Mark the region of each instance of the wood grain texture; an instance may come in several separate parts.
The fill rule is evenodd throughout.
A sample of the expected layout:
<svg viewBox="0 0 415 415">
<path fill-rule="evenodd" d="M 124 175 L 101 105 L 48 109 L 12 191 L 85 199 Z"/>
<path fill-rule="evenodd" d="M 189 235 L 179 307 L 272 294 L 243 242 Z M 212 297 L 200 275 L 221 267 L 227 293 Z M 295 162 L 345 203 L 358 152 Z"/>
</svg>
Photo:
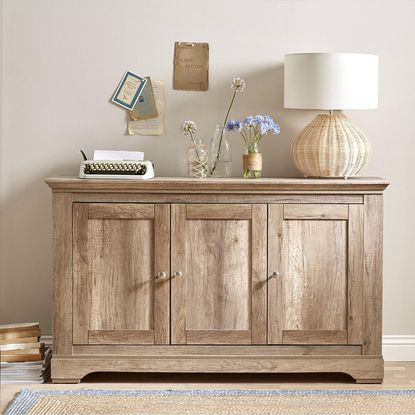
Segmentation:
<svg viewBox="0 0 415 415">
<path fill-rule="evenodd" d="M 212 205 L 173 205 L 172 240 L 172 273 L 179 271 L 183 273 L 183 277 L 176 277 L 172 280 L 172 343 L 185 343 L 189 339 L 193 344 L 196 340 L 204 344 L 230 343 L 231 339 L 225 340 L 226 336 L 220 334 L 220 329 L 226 333 L 230 330 L 251 332 L 251 343 L 266 343 L 266 222 L 267 215 L 266 205 L 244 206 L 242 211 L 233 205 Z M 218 337 L 213 337 L 185 335 L 189 331 L 209 331 L 213 336 L 216 332 Z M 219 212 L 229 210 L 227 219 Z M 245 219 L 247 211 L 252 220 Z M 235 215 L 243 218 L 235 220 Z M 244 337 L 241 343 L 247 343 Z M 219 215 L 222 219 L 214 219 Z"/>
<path fill-rule="evenodd" d="M 195 220 L 200 219 L 206 220 L 213 219 L 219 220 L 221 219 L 225 220 L 230 219 L 250 220 L 252 216 L 251 209 L 251 205 L 247 204 L 231 204 L 227 205 L 219 204 L 192 204 L 186 206 L 186 218 Z"/>
<path fill-rule="evenodd" d="M 282 335 L 283 340 L 283 344 L 347 344 L 347 330 L 283 330 Z"/>
<path fill-rule="evenodd" d="M 252 335 L 250 330 L 225 330 L 221 329 L 219 330 L 186 330 L 186 344 L 229 344 L 233 345 L 238 344 L 252 344 Z"/>
<path fill-rule="evenodd" d="M 347 323 L 347 230 L 346 221 L 322 220 L 290 220 L 284 222 L 283 238 L 284 266 L 282 273 L 284 321 L 284 330 L 345 330 Z"/>
<path fill-rule="evenodd" d="M 81 179 L 74 177 L 56 177 L 47 179 L 46 183 L 54 190 L 73 192 L 113 192 L 118 193 L 122 192 L 143 193 L 165 193 L 170 194 L 183 193 L 187 194 L 198 193 L 206 193 L 229 194 L 233 193 L 246 194 L 266 194 L 293 193 L 297 192 L 310 194 L 327 193 L 353 194 L 364 193 L 381 193 L 389 184 L 386 180 L 379 178 L 368 178 L 358 177 L 346 179 L 333 179 L 329 180 L 321 179 L 277 178 L 264 178 L 253 180 L 248 180 L 240 178 L 218 179 L 211 178 L 203 179 L 196 179 L 181 177 L 160 177 L 149 180 L 115 180 Z"/>
<path fill-rule="evenodd" d="M 284 270 L 282 278 L 269 278 L 269 308 L 268 313 L 271 321 L 270 342 L 281 343 L 281 330 L 298 330 L 297 336 L 291 335 L 289 342 L 310 342 L 316 344 L 320 341 L 337 344 L 362 344 L 362 291 L 363 269 L 363 210 L 362 205 L 347 206 L 311 205 L 284 205 L 284 214 L 289 220 L 283 220 L 281 205 L 269 205 L 269 250 L 268 259 L 270 268 L 269 273 L 282 268 Z M 343 336 L 318 336 L 311 340 L 302 340 L 301 331 L 310 330 L 347 330 L 349 336 L 345 341 Z M 302 320 L 301 315 L 308 316 L 308 321 Z M 324 214 L 318 214 L 319 208 Z M 295 311 L 290 310 L 295 306 Z"/>
<path fill-rule="evenodd" d="M 366 355 L 380 355 L 382 346 L 382 280 L 383 258 L 383 201 L 381 196 L 373 195 L 365 195 L 364 218 L 364 264 L 363 287 L 363 353 Z"/>
<path fill-rule="evenodd" d="M 267 206 L 264 204 L 256 204 L 252 206 L 252 214 L 251 233 L 252 237 L 250 254 L 252 267 L 251 274 L 251 320 L 252 344 L 267 344 Z"/>
<path fill-rule="evenodd" d="M 300 195 L 294 194 L 247 194 L 245 193 L 240 195 L 236 194 L 201 193 L 183 193 L 179 194 L 157 193 L 99 193 L 83 192 L 73 194 L 74 202 L 103 203 L 171 203 L 175 204 L 184 203 L 191 203 L 198 204 L 205 203 L 209 204 L 216 203 L 266 203 L 315 204 L 363 204 L 363 200 L 364 196 L 359 194 L 304 194 Z"/>
<path fill-rule="evenodd" d="M 154 219 L 154 204 L 123 204 L 119 203 L 115 204 L 95 203 L 89 203 L 89 210 L 88 214 L 90 219 Z"/>
<path fill-rule="evenodd" d="M 169 280 L 156 281 L 156 269 L 169 273 L 170 244 L 169 239 L 169 205 L 156 205 L 121 206 L 113 204 L 104 204 L 102 209 L 83 203 L 74 203 L 74 239 L 73 250 L 74 272 L 74 344 L 102 343 L 106 341 L 115 343 L 115 334 L 119 335 L 120 343 L 137 341 L 148 344 L 169 342 Z M 116 219 L 120 213 L 123 219 Z M 129 207 L 126 211 L 122 207 Z"/>
<path fill-rule="evenodd" d="M 71 278 L 73 280 L 73 344 L 88 344 L 88 335 L 91 299 L 90 296 L 91 292 L 90 279 L 88 236 L 88 204 L 74 203 L 73 208 L 73 275 Z"/>
<path fill-rule="evenodd" d="M 210 355 L 181 357 L 177 356 L 158 356 L 133 357 L 128 356 L 70 357 L 59 357 L 52 361 L 52 382 L 59 382 L 65 379 L 81 379 L 89 373 L 97 371 L 114 372 L 122 372 L 126 371 L 137 372 L 218 373 L 226 372 L 235 373 L 293 373 L 316 372 L 340 372 L 347 373 L 356 379 L 376 379 L 381 380 L 383 376 L 383 360 L 379 357 L 347 356 L 290 356 L 273 357 L 265 356 L 252 356 L 248 354 L 242 356 L 231 355 L 225 356 Z"/>
<path fill-rule="evenodd" d="M 152 344 L 154 343 L 154 335 L 153 331 L 149 330 L 129 330 L 122 329 L 118 330 L 88 330 L 88 343 L 91 344 Z"/>
<path fill-rule="evenodd" d="M 364 211 L 362 205 L 354 205 L 349 206 L 348 239 L 348 320 L 347 324 L 348 330 L 348 344 L 362 344 L 363 316 L 363 291 L 364 265 L 363 261 L 364 257 L 364 219 L 363 215 Z"/>
<path fill-rule="evenodd" d="M 381 378 L 368 379 L 366 378 L 355 378 L 356 385 L 357 384 L 382 384 L 383 382 L 383 377 Z"/>
<path fill-rule="evenodd" d="M 172 355 L 176 356 L 197 355 L 203 356 L 206 355 L 241 355 L 276 356 L 306 356 L 310 355 L 331 356 L 353 355 L 359 357 L 362 353 L 362 347 L 355 345 L 326 345 L 322 346 L 310 345 L 273 345 L 271 346 L 263 345 L 176 345 L 172 347 L 169 345 L 122 345 L 117 344 L 105 345 L 75 345 L 73 348 L 73 354 L 90 356 L 93 355 L 114 355 L 137 356 Z"/>
<path fill-rule="evenodd" d="M 155 206 L 154 230 L 154 278 L 161 272 L 165 272 L 166 276 L 170 276 L 170 205 L 164 204 L 159 204 Z M 154 344 L 170 344 L 170 277 L 165 279 L 155 278 L 154 313 Z"/>
<path fill-rule="evenodd" d="M 171 275 L 179 271 L 187 273 L 187 247 L 186 238 L 187 232 L 186 205 L 171 205 Z M 186 344 L 186 338 L 186 278 L 176 277 L 171 279 L 171 344 Z"/>
<path fill-rule="evenodd" d="M 282 344 L 282 331 L 284 324 L 283 289 L 282 284 L 282 274 L 284 267 L 284 258 L 286 254 L 283 250 L 287 245 L 283 243 L 284 209 L 284 205 L 280 204 L 273 204 L 268 206 L 268 252 L 267 256 L 268 260 L 268 343 L 273 344 Z M 280 273 L 276 277 L 272 277 L 273 273 Z"/>
<path fill-rule="evenodd" d="M 284 204 L 284 219 L 302 220 L 312 219 L 342 220 L 347 220 L 349 215 L 348 209 L 348 205 L 331 205 L 309 204 Z"/>
<path fill-rule="evenodd" d="M 71 193 L 65 194 L 53 193 L 52 198 L 53 232 L 53 350 L 56 355 L 62 354 L 66 355 L 70 355 L 72 351 L 72 289 L 72 203 L 73 197 Z"/>
<path fill-rule="evenodd" d="M 249 330 L 251 321 L 251 222 L 247 220 L 189 220 L 186 225 L 186 242 L 187 246 L 186 271 L 184 278 L 186 282 L 186 328 L 192 330 Z"/>
<path fill-rule="evenodd" d="M 382 192 L 388 183 L 382 179 L 322 180 L 287 179 L 263 179 L 256 181 L 237 179 L 217 179 L 195 180 L 172 178 L 133 183 L 120 180 L 82 180 L 67 178 L 47 181 L 53 189 L 54 246 L 54 356 L 52 360 L 52 375 L 55 382 L 75 382 L 91 371 L 220 372 L 347 372 L 360 382 L 380 382 L 383 377 L 383 361 L 381 357 L 382 245 Z M 156 278 L 159 272 L 164 272 L 167 278 Z"/>
<path fill-rule="evenodd" d="M 90 303 L 89 326 L 91 330 L 154 330 L 153 319 L 154 275 L 154 220 L 123 220 L 111 219 L 107 220 L 91 219 L 89 223 L 89 239 L 88 248 L 90 272 Z"/>
</svg>

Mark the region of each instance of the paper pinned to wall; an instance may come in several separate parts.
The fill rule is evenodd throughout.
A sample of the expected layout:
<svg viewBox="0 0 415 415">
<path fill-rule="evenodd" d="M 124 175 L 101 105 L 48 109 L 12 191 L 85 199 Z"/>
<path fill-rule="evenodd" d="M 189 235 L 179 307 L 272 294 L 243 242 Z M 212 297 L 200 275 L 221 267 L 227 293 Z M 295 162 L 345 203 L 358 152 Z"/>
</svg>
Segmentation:
<svg viewBox="0 0 415 415">
<path fill-rule="evenodd" d="M 147 80 L 147 81 L 141 94 L 138 99 L 136 104 L 131 112 L 131 118 L 134 120 L 140 120 L 154 118 L 158 116 L 151 78 L 148 76 L 144 78 Z"/>
<path fill-rule="evenodd" d="M 204 91 L 208 90 L 209 84 L 209 43 L 183 42 L 175 42 L 174 57 L 173 89 L 191 91 Z"/>
<path fill-rule="evenodd" d="M 129 111 L 128 118 L 128 135 L 146 135 L 150 136 L 161 135 L 164 133 L 165 102 L 165 81 L 156 80 L 152 81 L 153 91 L 157 109 L 158 116 L 154 118 L 142 120 L 134 120 L 130 112 Z"/>
</svg>

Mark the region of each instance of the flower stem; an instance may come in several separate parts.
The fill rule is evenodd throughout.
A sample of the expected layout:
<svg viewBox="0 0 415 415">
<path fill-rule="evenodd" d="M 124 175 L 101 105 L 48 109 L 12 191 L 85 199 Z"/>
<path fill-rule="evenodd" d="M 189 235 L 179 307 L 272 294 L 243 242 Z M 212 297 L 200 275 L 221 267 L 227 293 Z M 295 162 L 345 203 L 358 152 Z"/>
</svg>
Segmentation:
<svg viewBox="0 0 415 415">
<path fill-rule="evenodd" d="M 191 139 L 192 142 L 194 147 L 195 147 L 195 151 L 198 159 L 200 162 L 200 156 L 198 152 L 196 143 L 193 136 L 191 132 L 189 132 Z"/>
<path fill-rule="evenodd" d="M 248 144 L 248 138 L 246 134 L 246 131 L 245 133 L 242 129 L 240 132 L 240 133 L 246 144 Z"/>
<path fill-rule="evenodd" d="M 228 119 L 229 114 L 236 96 L 236 92 L 235 90 L 232 98 L 227 112 L 225 118 L 221 132 L 218 149 L 215 159 L 214 164 L 212 168 L 210 173 L 213 174 L 216 168 L 218 161 L 220 153 L 221 146 L 223 137 L 223 129 L 226 128 L 226 124 Z"/>
<path fill-rule="evenodd" d="M 226 115 L 225 118 L 223 125 L 224 126 L 226 126 L 226 123 L 232 106 L 236 95 L 236 91 L 235 90 L 232 98 Z"/>
</svg>

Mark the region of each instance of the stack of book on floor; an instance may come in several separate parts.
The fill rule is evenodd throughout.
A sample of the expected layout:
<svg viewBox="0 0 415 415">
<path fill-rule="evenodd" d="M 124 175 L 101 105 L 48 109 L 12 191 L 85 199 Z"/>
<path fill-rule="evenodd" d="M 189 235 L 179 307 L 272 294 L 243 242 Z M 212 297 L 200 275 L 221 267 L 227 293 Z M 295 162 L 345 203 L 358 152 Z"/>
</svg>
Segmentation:
<svg viewBox="0 0 415 415">
<path fill-rule="evenodd" d="M 44 343 L 39 342 L 40 333 L 39 323 L 25 323 L 21 324 L 16 324 L 0 325 L 0 348 L 1 366 L 0 377 L 1 383 L 42 383 L 50 376 L 50 371 L 51 349 L 45 347 Z"/>
</svg>

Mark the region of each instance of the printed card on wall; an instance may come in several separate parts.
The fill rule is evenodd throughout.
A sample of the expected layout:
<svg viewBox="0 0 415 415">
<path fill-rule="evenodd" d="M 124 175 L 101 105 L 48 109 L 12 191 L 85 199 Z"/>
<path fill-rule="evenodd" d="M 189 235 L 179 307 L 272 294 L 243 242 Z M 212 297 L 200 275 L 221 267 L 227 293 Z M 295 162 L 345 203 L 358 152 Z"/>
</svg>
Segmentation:
<svg viewBox="0 0 415 415">
<path fill-rule="evenodd" d="M 196 91 L 204 91 L 208 90 L 209 80 L 209 43 L 179 42 L 175 42 L 174 61 L 173 89 L 179 90 Z"/>
<path fill-rule="evenodd" d="M 112 98 L 112 102 L 125 108 L 129 110 L 133 109 L 147 81 L 146 79 L 130 71 L 126 71 L 117 88 Z"/>
</svg>

